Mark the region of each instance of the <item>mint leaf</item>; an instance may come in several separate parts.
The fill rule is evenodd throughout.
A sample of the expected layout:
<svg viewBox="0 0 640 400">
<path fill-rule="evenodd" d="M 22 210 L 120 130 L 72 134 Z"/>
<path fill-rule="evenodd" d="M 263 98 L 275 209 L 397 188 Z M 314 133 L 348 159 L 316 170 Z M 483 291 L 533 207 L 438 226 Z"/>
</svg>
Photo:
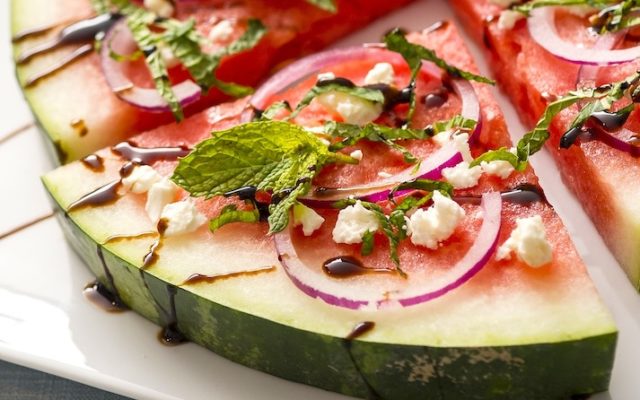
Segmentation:
<svg viewBox="0 0 640 400">
<path fill-rule="evenodd" d="M 286 101 L 279 101 L 272 104 L 265 110 L 260 114 L 259 119 L 262 120 L 272 120 L 280 111 L 284 110 L 291 111 L 291 105 Z"/>
<path fill-rule="evenodd" d="M 237 222 L 245 222 L 250 223 L 259 221 L 260 217 L 259 212 L 255 207 L 253 210 L 238 210 L 236 205 L 228 205 L 223 208 L 218 216 L 210 221 L 209 226 L 210 231 L 214 232 L 226 224 Z"/>
<path fill-rule="evenodd" d="M 474 130 L 477 124 L 477 121 L 463 117 L 463 116 L 458 114 L 448 120 L 444 120 L 435 122 L 431 127 L 434 134 L 440 133 L 446 131 L 459 130 L 472 132 Z"/>
<path fill-rule="evenodd" d="M 109 1 L 107 0 L 91 0 L 91 5 L 95 11 L 97 15 L 105 14 L 110 11 L 109 10 L 110 6 L 109 5 Z"/>
<path fill-rule="evenodd" d="M 306 93 L 296 107 L 293 113 L 289 115 L 288 119 L 293 119 L 317 97 L 325 93 L 332 92 L 339 92 L 344 93 L 375 103 L 383 104 L 385 100 L 382 90 L 356 86 L 352 82 L 345 79 L 338 83 L 336 83 L 334 79 L 326 81 L 322 80 L 317 82 L 315 86 Z"/>
<path fill-rule="evenodd" d="M 270 209 L 270 232 L 276 232 L 283 229 L 288 222 L 288 211 L 293 205 L 298 197 L 307 193 L 310 187 L 310 181 L 323 166 L 330 163 L 356 161 L 345 155 L 331 152 L 321 141 L 301 127 L 283 121 L 260 121 L 240 125 L 224 131 L 214 132 L 213 137 L 199 143 L 189 155 L 180 160 L 171 179 L 194 196 L 203 196 L 208 198 L 248 186 L 273 193 Z"/>
<path fill-rule="evenodd" d="M 332 13 L 336 13 L 337 11 L 337 7 L 335 3 L 335 0 L 305 0 L 309 3 L 319 8 Z"/>
</svg>

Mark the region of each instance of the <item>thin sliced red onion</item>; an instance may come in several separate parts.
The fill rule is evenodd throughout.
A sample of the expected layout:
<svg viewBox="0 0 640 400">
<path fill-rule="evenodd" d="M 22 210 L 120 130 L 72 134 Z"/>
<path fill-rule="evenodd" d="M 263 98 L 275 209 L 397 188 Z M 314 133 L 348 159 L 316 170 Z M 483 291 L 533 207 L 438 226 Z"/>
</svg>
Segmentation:
<svg viewBox="0 0 640 400">
<path fill-rule="evenodd" d="M 347 281 L 328 277 L 322 270 L 320 265 L 312 266 L 306 264 L 299 258 L 291 236 L 294 224 L 274 236 L 276 249 L 285 271 L 294 284 L 307 295 L 321 300 L 331 305 L 352 309 L 374 309 L 392 307 L 396 305 L 404 307 L 412 306 L 438 298 L 459 287 L 469 280 L 483 268 L 491 258 L 497 245 L 501 223 L 502 200 L 499 192 L 489 192 L 482 196 L 483 221 L 475 241 L 464 256 L 454 266 L 445 269 L 441 277 L 420 276 L 419 272 L 414 272 L 405 279 L 390 279 L 367 275 L 351 278 Z"/>
<path fill-rule="evenodd" d="M 421 178 L 435 180 L 442 178 L 442 169 L 455 166 L 463 161 L 461 153 L 457 150 L 452 142 L 447 142 L 427 158 L 421 162 L 419 166 L 411 166 L 389 177 L 365 184 L 341 188 L 316 188 L 308 195 L 301 199 L 306 204 L 312 207 L 323 208 L 330 207 L 335 201 L 349 197 L 353 197 L 372 202 L 377 202 L 386 199 L 392 188 L 400 183 Z"/>
<path fill-rule="evenodd" d="M 122 100 L 135 106 L 151 112 L 170 112 L 170 106 L 156 89 L 138 87 L 133 84 L 123 71 L 123 63 L 115 60 L 110 56 L 110 49 L 119 54 L 132 54 L 139 50 L 129 31 L 124 20 L 115 24 L 109 31 L 105 37 L 100 55 L 102 68 L 106 79 L 113 92 Z M 171 87 L 172 88 L 181 106 L 185 107 L 199 100 L 202 94 L 201 88 L 191 80 L 186 80 Z"/>
<path fill-rule="evenodd" d="M 527 21 L 528 30 L 532 38 L 542 47 L 557 57 L 573 63 L 596 65 L 609 65 L 622 63 L 634 60 L 640 56 L 640 46 L 624 49 L 605 50 L 594 48 L 583 48 L 560 37 L 556 28 L 555 19 L 556 7 L 542 7 L 533 10 Z"/>
<path fill-rule="evenodd" d="M 640 157 L 640 146 L 632 144 L 631 142 L 638 137 L 638 134 L 626 128 L 621 128 L 615 136 L 608 132 L 602 127 L 596 124 L 592 124 L 590 130 L 593 137 L 598 140 L 617 150 L 629 153 L 634 157 Z M 626 140 L 619 137 L 627 138 Z"/>
<path fill-rule="evenodd" d="M 576 88 L 593 87 L 597 85 L 597 74 L 601 67 L 597 65 L 582 64 L 579 69 L 576 81 Z M 595 43 L 592 49 L 600 51 L 609 51 L 613 49 L 624 39 L 625 33 L 621 32 L 616 33 L 601 35 Z"/>
</svg>

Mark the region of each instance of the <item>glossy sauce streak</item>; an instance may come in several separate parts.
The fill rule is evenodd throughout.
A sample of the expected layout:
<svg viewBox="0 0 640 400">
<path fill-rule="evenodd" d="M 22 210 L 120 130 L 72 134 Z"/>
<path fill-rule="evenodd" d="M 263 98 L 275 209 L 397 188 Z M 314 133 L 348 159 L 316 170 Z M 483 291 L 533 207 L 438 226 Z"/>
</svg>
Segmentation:
<svg viewBox="0 0 640 400">
<path fill-rule="evenodd" d="M 104 170 L 104 161 L 99 155 L 93 154 L 86 157 L 81 160 L 82 164 L 89 169 L 95 172 L 103 172 Z"/>
<path fill-rule="evenodd" d="M 176 306 L 175 301 L 175 297 L 177 293 L 177 287 L 167 283 L 166 289 L 169 297 L 169 306 L 170 308 L 168 317 L 168 321 L 163 329 L 158 333 L 158 338 L 161 343 L 168 346 L 175 346 L 186 342 L 189 340 L 178 330 L 178 323 Z"/>
<path fill-rule="evenodd" d="M 353 257 L 347 256 L 340 256 L 338 257 L 330 258 L 323 263 L 322 268 L 323 272 L 328 275 L 335 278 L 346 278 L 361 275 L 375 273 L 396 273 L 396 269 L 378 268 L 368 268 L 363 265 L 361 261 Z"/>
<path fill-rule="evenodd" d="M 426 95 L 423 100 L 426 107 L 431 108 L 438 108 L 444 105 L 447 101 L 449 97 L 449 92 L 447 88 L 443 86 L 435 91 Z"/>
<path fill-rule="evenodd" d="M 44 70 L 37 74 L 31 77 L 24 83 L 24 87 L 27 88 L 32 87 L 38 83 L 42 80 L 50 76 L 83 56 L 88 54 L 93 51 L 93 45 L 87 44 L 82 46 L 75 50 Z"/>
<path fill-rule="evenodd" d="M 139 147 L 134 143 L 130 141 L 117 144 L 111 148 L 112 152 L 130 161 L 137 163 L 149 165 L 161 160 L 175 160 L 180 157 L 183 157 L 189 154 L 190 150 L 187 146 L 171 147 L 143 148 Z"/>
<path fill-rule="evenodd" d="M 96 206 L 108 204 L 115 202 L 120 198 L 119 190 L 122 185 L 121 181 L 119 180 L 107 184 L 91 192 L 74 202 L 67 208 L 67 212 L 69 212 L 89 206 Z"/>
<path fill-rule="evenodd" d="M 218 281 L 239 277 L 244 277 L 253 276 L 264 273 L 277 271 L 275 266 L 269 266 L 267 267 L 252 270 L 233 272 L 224 274 L 214 275 L 206 275 L 197 273 L 190 276 L 181 284 L 181 286 L 188 285 L 192 285 L 202 283 L 214 283 Z"/>
<path fill-rule="evenodd" d="M 58 35 L 52 40 L 40 44 L 20 54 L 16 61 L 17 64 L 24 64 L 39 55 L 44 54 L 65 45 L 73 44 L 90 43 L 91 50 L 93 50 L 93 42 L 98 34 L 105 33 L 113 24 L 119 20 L 121 16 L 118 14 L 104 14 L 95 17 L 79 21 L 69 25 L 62 29 Z M 18 37 L 24 38 L 25 34 L 18 34 Z M 45 31 L 51 29 L 47 27 Z"/>
<path fill-rule="evenodd" d="M 128 235 L 114 235 L 107 238 L 102 244 L 114 243 L 131 240 L 158 236 L 158 232 L 152 231 L 144 232 L 136 234 Z"/>
<path fill-rule="evenodd" d="M 117 298 L 104 285 L 97 281 L 95 281 L 88 284 L 83 290 L 84 297 L 100 309 L 112 313 L 118 313 L 128 310 L 125 306 L 121 304 Z"/>
<path fill-rule="evenodd" d="M 595 112 L 591 115 L 591 119 L 600 125 L 605 130 L 609 132 L 613 132 L 619 130 L 626 122 L 630 114 L 628 113 L 619 113 L 604 111 Z"/>
<path fill-rule="evenodd" d="M 70 125 L 78 135 L 78 136 L 83 137 L 87 135 L 88 133 L 88 129 L 83 119 L 75 119 L 70 122 Z"/>
<path fill-rule="evenodd" d="M 224 193 L 223 196 L 226 197 L 230 197 L 237 196 L 239 200 L 250 201 L 258 211 L 260 216 L 260 221 L 266 221 L 269 216 L 269 204 L 257 200 L 256 196 L 257 192 L 257 188 L 254 186 L 246 186 Z"/>
<path fill-rule="evenodd" d="M 351 332 L 343 340 L 343 345 L 348 354 L 351 361 L 358 374 L 359 374 L 369 393 L 367 397 L 369 399 L 378 400 L 382 398 L 372 386 L 367 378 L 363 374 L 361 369 L 356 361 L 352 351 L 352 344 L 353 340 L 369 332 L 375 327 L 375 323 L 371 321 L 364 321 L 355 325 Z"/>
<path fill-rule="evenodd" d="M 157 225 L 157 228 L 159 235 L 158 239 L 151 245 L 147 254 L 143 258 L 143 263 L 141 269 L 146 269 L 150 267 L 156 263 L 160 257 L 159 252 L 163 244 L 163 235 L 168 227 L 168 222 L 164 219 L 160 219 Z"/>
<path fill-rule="evenodd" d="M 12 37 L 11 41 L 15 44 L 19 43 L 29 38 L 42 35 L 50 31 L 55 28 L 55 25 L 51 25 L 49 26 L 43 26 L 25 30 L 18 33 Z"/>
<path fill-rule="evenodd" d="M 501 192 L 501 196 L 503 200 L 523 205 L 527 205 L 538 202 L 543 202 L 548 204 L 546 197 L 543 191 L 539 186 L 527 183 L 523 183 L 508 191 Z M 454 196 L 455 201 L 461 204 L 474 204 L 478 205 L 481 204 L 481 196 Z"/>
</svg>

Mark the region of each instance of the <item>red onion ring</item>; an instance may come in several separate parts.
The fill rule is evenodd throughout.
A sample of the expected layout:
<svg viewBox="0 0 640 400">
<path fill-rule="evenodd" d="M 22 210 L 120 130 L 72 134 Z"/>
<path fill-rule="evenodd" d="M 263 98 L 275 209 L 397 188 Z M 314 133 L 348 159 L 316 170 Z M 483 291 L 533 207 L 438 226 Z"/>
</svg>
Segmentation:
<svg viewBox="0 0 640 400">
<path fill-rule="evenodd" d="M 582 64 L 579 69 L 576 81 L 576 88 L 587 87 L 589 86 L 594 87 L 597 83 L 597 74 L 601 67 L 597 65 Z M 616 33 L 601 35 L 591 49 L 601 51 L 610 51 L 624 39 L 625 33 L 621 32 Z"/>
<path fill-rule="evenodd" d="M 111 89 L 121 100 L 150 112 L 170 112 L 170 106 L 156 89 L 137 87 L 127 78 L 122 69 L 122 63 L 115 60 L 110 56 L 110 49 L 119 54 L 132 54 L 138 50 L 137 45 L 133 39 L 125 21 L 120 21 L 110 29 L 105 37 L 100 53 L 101 64 L 104 75 Z M 181 106 L 185 107 L 199 100 L 202 94 L 202 89 L 194 82 L 189 79 L 171 87 L 175 94 Z"/>
<path fill-rule="evenodd" d="M 362 275 L 358 281 L 345 282 L 327 277 L 319 266 L 313 267 L 306 264 L 299 258 L 291 237 L 293 224 L 274 236 L 275 246 L 281 263 L 292 282 L 302 291 L 310 297 L 317 298 L 331 305 L 352 309 L 371 308 L 375 309 L 398 305 L 405 307 L 416 305 L 438 298 L 459 287 L 470 279 L 482 269 L 491 258 L 497 245 L 501 224 L 502 199 L 499 192 L 489 192 L 482 195 L 483 221 L 475 241 L 461 260 L 444 272 L 442 276 L 436 279 L 432 277 L 421 279 L 417 274 L 413 274 L 400 284 L 393 280 Z"/>
<path fill-rule="evenodd" d="M 542 7 L 533 10 L 527 21 L 527 27 L 532 38 L 542 47 L 557 57 L 573 63 L 596 65 L 609 65 L 627 62 L 640 57 L 640 46 L 625 49 L 611 50 L 604 50 L 593 48 L 579 48 L 573 43 L 568 42 L 561 38 L 558 33 L 554 22 L 556 10 L 556 7 Z"/>
</svg>

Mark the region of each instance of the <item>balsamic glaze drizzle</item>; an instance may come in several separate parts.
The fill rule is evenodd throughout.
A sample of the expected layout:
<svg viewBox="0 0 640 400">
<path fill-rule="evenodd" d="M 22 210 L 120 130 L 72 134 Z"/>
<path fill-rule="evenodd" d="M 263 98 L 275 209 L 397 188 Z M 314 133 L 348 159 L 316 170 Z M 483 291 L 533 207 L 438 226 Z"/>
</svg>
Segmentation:
<svg viewBox="0 0 640 400">
<path fill-rule="evenodd" d="M 136 163 L 149 165 L 161 160 L 170 161 L 188 155 L 191 150 L 186 146 L 168 147 L 146 148 L 138 147 L 133 141 L 125 141 L 127 142 L 122 142 L 112 147 L 112 152 L 128 160 Z"/>
<path fill-rule="evenodd" d="M 268 266 L 262 268 L 251 270 L 233 272 L 215 275 L 206 275 L 197 273 L 193 274 L 186 279 L 180 286 L 200 284 L 201 283 L 214 283 L 223 280 L 239 277 L 243 277 L 252 276 L 264 273 L 272 272 L 276 271 L 276 266 Z"/>
<path fill-rule="evenodd" d="M 356 361 L 352 351 L 352 341 L 369 332 L 375 327 L 375 323 L 371 321 L 364 321 L 355 325 L 351 332 L 342 341 L 344 347 L 353 365 L 366 387 L 369 394 L 366 398 L 376 400 L 382 399 L 382 397 L 375 389 L 364 375 L 360 367 Z"/>
<path fill-rule="evenodd" d="M 88 54 L 93 51 L 93 44 L 85 44 L 75 50 L 44 70 L 29 78 L 24 84 L 25 88 L 33 87 L 42 80 L 48 77 L 57 72 L 61 69 L 77 60 L 83 56 Z"/>
<path fill-rule="evenodd" d="M 339 257 L 334 257 L 327 260 L 323 263 L 322 268 L 323 272 L 328 275 L 335 278 L 346 278 L 360 275 L 376 273 L 397 273 L 397 269 L 379 268 L 366 268 L 361 261 L 351 256 L 337 256 Z"/>
<path fill-rule="evenodd" d="M 83 165 L 94 172 L 103 172 L 104 170 L 104 160 L 99 155 L 93 154 L 82 159 L 81 161 Z"/>
</svg>

